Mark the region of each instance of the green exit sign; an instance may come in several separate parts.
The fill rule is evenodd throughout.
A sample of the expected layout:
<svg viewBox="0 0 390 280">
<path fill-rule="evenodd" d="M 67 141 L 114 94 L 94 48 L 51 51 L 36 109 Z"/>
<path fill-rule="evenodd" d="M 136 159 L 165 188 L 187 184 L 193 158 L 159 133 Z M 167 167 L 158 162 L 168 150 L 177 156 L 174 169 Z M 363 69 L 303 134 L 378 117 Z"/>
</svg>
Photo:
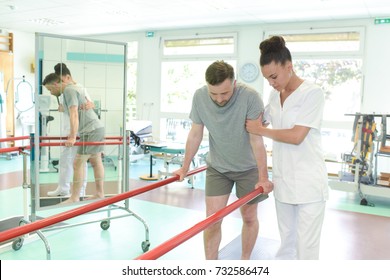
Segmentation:
<svg viewBox="0 0 390 280">
<path fill-rule="evenodd" d="M 146 37 L 154 37 L 154 32 L 152 31 L 147 31 L 145 34 Z"/>
<path fill-rule="evenodd" d="M 376 18 L 374 23 L 377 24 L 390 24 L 390 18 Z"/>
</svg>

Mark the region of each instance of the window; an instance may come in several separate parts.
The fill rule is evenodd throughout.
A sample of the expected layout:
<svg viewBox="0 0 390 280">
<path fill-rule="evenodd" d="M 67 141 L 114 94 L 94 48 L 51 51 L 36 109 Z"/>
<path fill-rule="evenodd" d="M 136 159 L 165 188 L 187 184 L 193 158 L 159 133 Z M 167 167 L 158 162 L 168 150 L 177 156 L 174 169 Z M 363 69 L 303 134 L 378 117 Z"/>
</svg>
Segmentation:
<svg viewBox="0 0 390 280">
<path fill-rule="evenodd" d="M 335 59 L 300 59 L 294 60 L 294 68 L 298 76 L 303 77 L 308 80 L 310 80 L 319 85 L 325 91 L 325 101 L 324 120 L 329 121 L 338 121 L 344 119 L 346 113 L 354 113 L 360 111 L 361 89 L 361 81 L 362 75 L 361 71 L 362 63 L 361 59 Z"/>
<path fill-rule="evenodd" d="M 168 61 L 162 62 L 161 81 L 161 112 L 184 113 L 188 114 L 191 110 L 192 98 L 195 91 L 202 86 L 205 85 L 205 71 L 210 64 L 216 60 L 208 60 L 194 61 Z M 235 67 L 236 61 L 225 61 Z"/>
<path fill-rule="evenodd" d="M 236 68 L 236 34 L 223 34 L 221 35 L 195 36 L 191 38 L 163 38 L 162 51 L 161 80 L 161 119 L 160 138 L 178 141 L 185 140 L 190 126 L 187 125 L 193 95 L 196 90 L 205 84 L 205 71 L 208 66 L 216 60 L 224 60 Z M 173 139 L 171 134 L 172 128 L 172 123 L 186 124 L 185 125 L 176 126 L 185 128 L 175 132 L 175 139 Z M 173 122 L 172 116 L 175 117 Z M 207 131 L 205 135 L 207 138 Z"/>
<path fill-rule="evenodd" d="M 163 55 L 165 56 L 174 55 L 172 56 L 189 55 L 199 55 L 222 54 L 233 54 L 235 51 L 235 37 L 230 35 L 219 37 L 188 38 L 186 39 L 168 39 L 164 41 Z"/>
<path fill-rule="evenodd" d="M 127 91 L 126 118 L 126 122 L 136 118 L 136 92 L 137 72 L 137 68 L 138 46 L 138 42 L 134 41 L 128 43 L 128 52 L 127 75 Z"/>
<path fill-rule="evenodd" d="M 362 94 L 361 90 L 362 86 L 362 75 L 363 39 L 364 33 L 362 29 L 354 30 L 333 30 L 321 32 L 300 32 L 291 34 L 275 33 L 269 35 L 280 35 L 284 37 L 287 46 L 291 51 L 293 59 L 294 69 L 297 75 L 305 79 L 310 80 L 321 86 L 325 93 L 325 103 L 323 129 L 322 131 L 324 152 L 326 157 L 335 160 L 341 159 L 341 154 L 350 149 L 351 144 L 351 139 L 354 117 L 345 115 L 359 112 L 361 105 Z M 266 81 L 264 84 L 264 101 L 267 102 L 271 88 Z"/>
<path fill-rule="evenodd" d="M 286 42 L 288 42 L 288 46 L 289 50 L 293 53 L 305 53 L 305 54 L 313 52 L 317 54 L 321 52 L 327 53 L 332 52 L 359 52 L 360 48 L 361 48 L 360 33 L 359 31 L 337 31 L 339 32 L 320 33 L 298 34 L 292 34 L 282 35 Z"/>
</svg>

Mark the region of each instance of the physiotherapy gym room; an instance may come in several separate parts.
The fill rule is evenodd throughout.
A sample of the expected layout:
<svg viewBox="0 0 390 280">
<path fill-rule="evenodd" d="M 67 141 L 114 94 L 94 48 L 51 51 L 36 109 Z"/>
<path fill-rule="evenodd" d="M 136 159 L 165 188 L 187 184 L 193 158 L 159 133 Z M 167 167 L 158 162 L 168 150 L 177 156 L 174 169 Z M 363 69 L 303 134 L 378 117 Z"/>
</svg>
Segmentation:
<svg viewBox="0 0 390 280">
<path fill-rule="evenodd" d="M 20 261 L 38 260 L 38 267 L 49 260 L 69 261 L 135 260 L 179 261 L 196 264 L 205 260 L 204 231 L 223 220 L 218 255 L 220 264 L 241 259 L 243 221 L 239 208 L 262 193 L 259 189 L 246 203 L 237 198 L 235 185 L 226 206 L 215 215 L 206 216 L 205 183 L 212 131 L 205 128 L 195 156 L 191 159 L 188 176 L 182 181 L 174 172 L 183 166 L 187 137 L 193 125 L 190 115 L 194 93 L 206 84 L 205 71 L 214 61 L 224 61 L 234 68 L 234 88 L 243 83 L 257 92 L 264 105 L 268 104 L 273 89 L 269 77 L 264 77 L 266 66 L 260 66 L 260 43 L 274 36 L 282 36 L 292 56 L 293 72 L 302 79 L 316 84 L 322 89 L 324 104 L 320 132 L 323 160 L 327 175 L 327 189 L 329 196 L 326 200 L 317 263 L 380 263 L 384 268 L 390 259 L 390 94 L 388 87 L 390 56 L 390 2 L 386 0 L 282 0 L 274 2 L 259 0 L 186 0 L 161 1 L 157 0 L 84 0 L 0 0 L 0 259 L 14 268 Z M 281 244 L 273 190 L 257 207 L 259 229 L 248 265 L 259 261 L 278 267 L 276 256 Z M 85 162 L 74 160 L 67 145 L 75 120 L 81 130 L 98 124 L 104 127 L 104 137 L 98 141 L 77 138 L 73 146 L 103 150 L 95 157 L 81 157 Z M 44 81 L 52 72 L 63 78 L 67 68 L 73 82 L 58 82 L 81 90 L 78 101 L 90 107 L 79 108 L 76 119 L 68 106 L 64 109 L 65 95 L 60 88 L 58 98 Z M 273 180 L 273 139 L 264 135 L 263 140 L 269 181 Z M 233 129 L 225 137 L 228 142 L 243 136 Z M 93 124 L 84 122 L 80 117 L 93 114 Z M 241 155 L 241 151 L 223 150 L 225 154 Z M 80 190 L 79 199 L 73 201 L 74 189 Z M 103 197 L 96 191 L 102 185 Z M 315 171 L 305 170 L 308 177 Z M 293 167 L 301 162 L 289 162 Z"/>
</svg>

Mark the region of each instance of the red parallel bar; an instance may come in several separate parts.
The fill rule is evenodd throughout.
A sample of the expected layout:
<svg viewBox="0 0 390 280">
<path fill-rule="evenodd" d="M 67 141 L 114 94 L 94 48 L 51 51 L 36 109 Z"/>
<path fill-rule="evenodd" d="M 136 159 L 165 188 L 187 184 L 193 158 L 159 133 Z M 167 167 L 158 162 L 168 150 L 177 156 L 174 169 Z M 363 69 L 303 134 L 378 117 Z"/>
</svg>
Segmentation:
<svg viewBox="0 0 390 280">
<path fill-rule="evenodd" d="M 13 141 L 24 140 L 28 140 L 31 138 L 28 136 L 21 136 L 17 137 L 12 137 L 4 138 L 0 138 L 0 142 Z"/>
<path fill-rule="evenodd" d="M 66 136 L 40 136 L 39 139 L 42 140 L 67 140 L 68 137 Z M 121 136 L 106 136 L 105 139 L 114 140 L 121 140 L 124 138 Z M 78 139 L 79 139 L 79 137 L 75 138 Z"/>
<path fill-rule="evenodd" d="M 121 140 L 124 138 L 121 136 L 106 136 L 105 139 L 116 140 Z"/>
<path fill-rule="evenodd" d="M 179 234 L 158 246 L 151 250 L 139 256 L 134 260 L 154 260 L 160 257 L 171 250 L 183 243 L 208 227 L 216 223 L 235 210 L 253 199 L 259 195 L 263 193 L 263 189 L 264 188 L 260 187 L 222 209 L 218 211 L 204 220 L 196 224 L 192 227 L 185 231 Z"/>
<path fill-rule="evenodd" d="M 74 146 L 86 146 L 105 145 L 121 145 L 124 143 L 121 141 L 109 141 L 107 142 L 78 142 L 74 143 Z M 11 152 L 16 151 L 20 151 L 25 149 L 29 149 L 28 150 L 32 147 L 28 146 L 25 146 L 21 147 L 14 147 L 4 148 L 0 148 L 0 154 L 3 153 Z M 65 144 L 65 142 L 49 142 L 45 143 L 40 143 L 39 145 L 40 147 L 49 146 L 64 146 Z"/>
<path fill-rule="evenodd" d="M 0 148 L 0 154 L 3 153 L 5 153 L 17 151 L 19 152 L 20 148 L 18 147 L 9 147 L 7 148 Z"/>
<path fill-rule="evenodd" d="M 124 143 L 120 141 L 110 141 L 108 142 L 76 142 L 75 141 L 74 146 L 87 146 L 104 145 L 120 145 Z M 39 145 L 40 147 L 47 146 L 64 146 L 65 144 L 65 142 L 51 142 L 47 143 L 40 143 Z"/>
<path fill-rule="evenodd" d="M 94 202 L 91 202 L 86 205 L 54 215 L 50 217 L 27 224 L 1 232 L 0 233 L 0 242 L 2 242 L 27 234 L 72 218 L 93 211 L 129 198 L 163 186 L 176 181 L 180 178 L 177 175 L 151 184 L 146 186 L 107 198 L 102 199 Z M 203 166 L 188 172 L 187 177 L 203 171 L 207 168 Z"/>
<path fill-rule="evenodd" d="M 0 142 L 14 141 L 23 140 L 29 140 L 30 138 L 30 136 L 21 136 L 17 137 L 12 137 L 4 138 L 0 138 Z M 39 139 L 42 140 L 65 140 L 68 138 L 64 136 L 63 137 L 59 136 L 58 136 L 40 136 Z M 124 138 L 121 136 L 108 136 L 104 138 L 106 139 L 113 140 L 121 140 Z M 76 138 L 79 139 L 79 137 Z"/>
<path fill-rule="evenodd" d="M 67 140 L 68 137 L 66 136 L 40 136 L 39 139 L 42 140 Z M 76 139 L 79 139 L 79 137 L 76 137 Z"/>
</svg>

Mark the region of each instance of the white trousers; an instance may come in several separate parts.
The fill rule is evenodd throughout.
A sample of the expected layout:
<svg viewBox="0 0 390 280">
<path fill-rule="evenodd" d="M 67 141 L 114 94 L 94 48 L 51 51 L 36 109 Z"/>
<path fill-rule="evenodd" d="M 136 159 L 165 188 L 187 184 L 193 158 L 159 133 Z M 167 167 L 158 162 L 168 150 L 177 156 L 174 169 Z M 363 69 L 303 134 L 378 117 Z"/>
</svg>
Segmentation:
<svg viewBox="0 0 390 280">
<path fill-rule="evenodd" d="M 62 191 L 70 191 L 70 187 L 73 180 L 73 165 L 75 157 L 77 153 L 78 146 L 69 147 L 61 146 L 61 149 L 59 163 L 59 179 L 58 184 Z M 88 167 L 86 162 L 85 167 L 85 175 L 81 191 L 85 191 L 85 190 L 87 183 L 87 177 Z"/>
<path fill-rule="evenodd" d="M 275 257 L 276 259 L 285 260 L 318 260 L 319 258 L 320 241 L 321 233 L 324 217 L 326 201 L 303 204 L 287 204 L 275 200 L 278 223 L 281 240 L 281 245 Z"/>
</svg>

